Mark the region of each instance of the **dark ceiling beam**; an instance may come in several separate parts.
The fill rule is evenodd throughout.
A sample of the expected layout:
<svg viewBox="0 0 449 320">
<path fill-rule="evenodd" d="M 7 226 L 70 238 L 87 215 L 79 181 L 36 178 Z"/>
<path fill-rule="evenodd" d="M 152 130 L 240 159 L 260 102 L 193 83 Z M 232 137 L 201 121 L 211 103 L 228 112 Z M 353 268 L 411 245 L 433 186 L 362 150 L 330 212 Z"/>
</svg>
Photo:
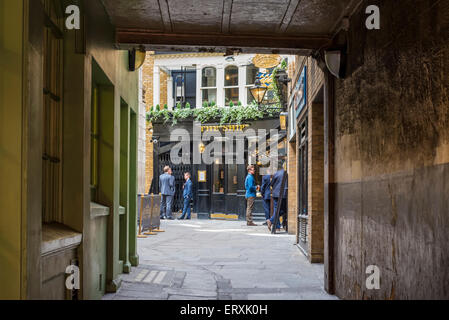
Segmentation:
<svg viewBox="0 0 449 320">
<path fill-rule="evenodd" d="M 160 11 L 161 15 L 162 22 L 164 26 L 164 31 L 167 32 L 173 32 L 173 24 L 172 24 L 170 12 L 168 2 L 167 0 L 158 0 L 159 6 Z"/>
<path fill-rule="evenodd" d="M 214 34 L 191 34 L 169 33 L 162 33 L 149 30 L 133 29 L 119 29 L 116 29 L 116 43 L 118 47 L 137 45 L 147 45 L 147 47 L 179 46 L 196 47 L 244 48 L 269 48 L 283 52 L 287 51 L 291 52 L 297 50 L 313 50 L 330 47 L 331 43 L 331 38 L 327 36 L 313 35 L 295 36 L 295 37 L 276 35 L 236 35 Z"/>
<path fill-rule="evenodd" d="M 222 33 L 226 34 L 230 32 L 230 28 L 232 11 L 233 0 L 223 0 L 222 22 L 221 31 Z"/>
<path fill-rule="evenodd" d="M 298 6 L 301 1 L 302 0 L 290 0 L 289 4 L 287 8 L 281 23 L 277 31 L 279 33 L 285 33 L 290 25 L 293 17 L 296 12 L 298 8 Z"/>
</svg>

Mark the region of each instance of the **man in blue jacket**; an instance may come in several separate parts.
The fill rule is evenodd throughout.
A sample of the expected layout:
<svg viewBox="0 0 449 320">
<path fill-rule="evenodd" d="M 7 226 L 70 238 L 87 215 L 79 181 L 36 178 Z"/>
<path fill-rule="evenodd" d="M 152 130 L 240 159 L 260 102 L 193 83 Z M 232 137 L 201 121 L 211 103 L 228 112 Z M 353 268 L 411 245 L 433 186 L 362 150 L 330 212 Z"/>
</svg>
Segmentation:
<svg viewBox="0 0 449 320">
<path fill-rule="evenodd" d="M 183 195 L 184 203 L 182 216 L 178 219 L 182 220 L 185 219 L 190 220 L 191 218 L 191 201 L 193 198 L 193 192 L 192 188 L 193 184 L 191 180 L 191 176 L 189 172 L 186 172 L 184 175 L 186 182 L 184 185 Z"/>
<path fill-rule="evenodd" d="M 273 216 L 267 220 L 267 224 L 270 231 L 275 219 L 277 207 L 279 205 L 281 205 L 279 217 L 285 215 L 287 210 L 287 194 L 288 185 L 287 187 L 288 175 L 286 178 L 284 193 L 285 194 L 281 195 L 281 187 L 282 181 L 285 171 L 286 170 L 282 169 L 277 171 L 273 178 L 271 182 L 273 199 L 274 203 L 274 207 Z M 280 224 L 278 221 L 276 228 L 280 230 Z"/>
<path fill-rule="evenodd" d="M 172 208 L 173 198 L 175 194 L 175 178 L 172 174 L 172 169 L 167 165 L 164 169 L 164 173 L 159 178 L 159 187 L 161 195 L 160 216 L 161 220 L 166 218 L 170 220 L 174 219 L 172 215 Z"/>
<path fill-rule="evenodd" d="M 253 211 L 257 188 L 254 175 L 255 174 L 255 170 L 254 166 L 251 165 L 247 167 L 248 174 L 246 178 L 245 183 L 246 194 L 245 196 L 247 200 L 247 208 L 246 213 L 247 225 L 250 226 L 257 226 L 253 221 L 253 216 L 252 211 Z"/>
<path fill-rule="evenodd" d="M 262 179 L 261 193 L 263 198 L 263 205 L 264 209 L 265 217 L 266 220 L 270 219 L 271 201 L 271 175 L 264 175 Z M 267 225 L 267 222 L 265 222 L 264 225 Z"/>
</svg>

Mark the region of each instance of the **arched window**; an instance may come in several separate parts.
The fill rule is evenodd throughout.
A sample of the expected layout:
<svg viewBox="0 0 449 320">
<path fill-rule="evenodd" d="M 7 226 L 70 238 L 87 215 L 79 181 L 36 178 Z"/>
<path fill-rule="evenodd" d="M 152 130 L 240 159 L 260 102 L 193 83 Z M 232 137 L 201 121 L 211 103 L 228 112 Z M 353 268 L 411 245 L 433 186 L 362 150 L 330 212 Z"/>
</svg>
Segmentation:
<svg viewBox="0 0 449 320">
<path fill-rule="evenodd" d="M 225 68 L 224 76 L 225 76 L 224 82 L 225 86 L 224 91 L 225 89 L 225 104 L 229 106 L 232 101 L 236 106 L 238 104 L 239 100 L 239 70 L 237 66 L 229 66 Z"/>
<path fill-rule="evenodd" d="M 225 87 L 236 86 L 238 86 L 239 83 L 238 78 L 238 67 L 236 66 L 227 66 L 225 70 Z"/>
<path fill-rule="evenodd" d="M 207 103 L 208 104 L 216 103 L 217 97 L 217 87 L 216 89 L 217 81 L 217 76 L 216 78 L 217 73 L 216 68 L 212 67 L 206 67 L 202 69 L 202 80 L 201 84 L 202 100 L 203 105 Z"/>
</svg>

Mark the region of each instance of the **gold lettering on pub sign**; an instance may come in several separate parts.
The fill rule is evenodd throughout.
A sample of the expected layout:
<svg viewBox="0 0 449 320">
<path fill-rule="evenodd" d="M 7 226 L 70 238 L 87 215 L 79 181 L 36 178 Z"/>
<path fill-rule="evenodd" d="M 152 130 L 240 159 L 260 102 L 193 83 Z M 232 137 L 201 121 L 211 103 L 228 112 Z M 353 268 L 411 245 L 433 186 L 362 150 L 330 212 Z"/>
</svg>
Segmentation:
<svg viewBox="0 0 449 320">
<path fill-rule="evenodd" d="M 238 131 L 242 131 L 250 125 L 246 124 L 242 124 L 236 125 L 238 124 L 232 125 L 234 124 L 231 124 L 227 125 L 206 125 L 201 127 L 201 132 L 210 131 L 221 131 L 226 132 L 231 131 L 233 132 Z"/>
</svg>

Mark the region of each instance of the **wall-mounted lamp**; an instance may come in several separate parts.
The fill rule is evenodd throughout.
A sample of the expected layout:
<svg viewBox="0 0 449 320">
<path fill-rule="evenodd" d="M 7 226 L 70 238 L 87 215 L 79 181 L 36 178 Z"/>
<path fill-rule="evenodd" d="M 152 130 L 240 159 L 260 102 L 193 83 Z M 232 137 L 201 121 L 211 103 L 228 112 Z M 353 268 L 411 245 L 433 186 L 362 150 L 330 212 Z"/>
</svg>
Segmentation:
<svg viewBox="0 0 449 320">
<path fill-rule="evenodd" d="M 199 148 L 200 153 L 203 154 L 204 153 L 206 148 L 204 144 L 202 143 L 200 143 Z"/>
<path fill-rule="evenodd" d="M 145 48 L 142 46 L 137 49 L 133 49 L 129 51 L 129 71 L 133 71 L 132 72 L 137 70 L 144 64 L 146 56 L 146 52 Z"/>
<path fill-rule="evenodd" d="M 280 125 L 281 131 L 286 131 L 287 129 L 288 118 L 288 114 L 287 112 L 283 112 L 281 113 L 280 114 Z"/>
<path fill-rule="evenodd" d="M 326 65 L 331 74 L 338 78 L 344 78 L 346 74 L 346 54 L 344 50 L 333 50 L 331 51 L 326 51 L 325 54 L 325 59 Z"/>
<path fill-rule="evenodd" d="M 256 101 L 258 105 L 259 107 L 262 103 L 264 99 L 266 93 L 268 89 L 268 87 L 262 86 L 261 83 L 260 79 L 256 79 L 255 85 L 249 89 L 255 101 Z"/>
</svg>

